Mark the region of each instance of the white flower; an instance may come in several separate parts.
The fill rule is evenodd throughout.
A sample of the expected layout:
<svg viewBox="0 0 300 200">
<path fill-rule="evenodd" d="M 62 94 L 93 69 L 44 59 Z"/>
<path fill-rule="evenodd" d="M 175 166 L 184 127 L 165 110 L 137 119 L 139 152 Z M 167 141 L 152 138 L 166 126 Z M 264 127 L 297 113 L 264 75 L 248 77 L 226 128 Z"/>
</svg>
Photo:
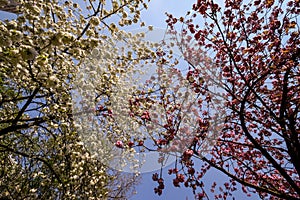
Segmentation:
<svg viewBox="0 0 300 200">
<path fill-rule="evenodd" d="M 34 193 L 38 190 L 35 188 L 34 188 L 30 189 L 31 194 L 32 193 Z"/>
<path fill-rule="evenodd" d="M 100 24 L 100 20 L 99 17 L 93 16 L 90 21 L 91 24 L 95 26 L 98 26 Z"/>
</svg>

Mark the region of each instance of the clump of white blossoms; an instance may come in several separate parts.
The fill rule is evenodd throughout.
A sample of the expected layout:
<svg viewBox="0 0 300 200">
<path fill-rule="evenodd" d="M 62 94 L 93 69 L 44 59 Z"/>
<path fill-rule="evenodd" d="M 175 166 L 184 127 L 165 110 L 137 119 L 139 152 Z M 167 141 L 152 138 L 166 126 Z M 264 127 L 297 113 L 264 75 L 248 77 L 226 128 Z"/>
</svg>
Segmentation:
<svg viewBox="0 0 300 200">
<path fill-rule="evenodd" d="M 124 195 L 127 188 L 115 189 L 110 180 L 121 178 L 114 173 L 107 173 L 108 167 L 89 152 L 80 140 L 72 111 L 72 99 L 71 94 L 74 85 L 73 81 L 81 65 L 94 48 L 98 48 L 99 52 L 106 52 L 107 55 L 112 54 L 113 48 L 108 51 L 106 42 L 112 39 L 104 39 L 117 32 L 120 27 L 119 22 L 124 26 L 136 23 L 142 23 L 139 18 L 141 11 L 148 6 L 141 0 L 114 0 L 84 1 L 80 6 L 77 2 L 54 0 L 45 1 L 41 0 L 19 0 L 18 15 L 13 19 L 0 21 L 0 150 L 0 167 L 1 171 L 0 196 L 15 199 L 103 199 L 109 196 L 113 197 L 112 191 L 121 191 L 115 195 Z M 117 76 L 105 87 L 111 87 L 117 80 Z M 98 85 L 96 90 L 103 91 L 105 86 Z M 112 89 L 105 89 L 108 93 Z M 119 39 L 113 35 L 114 39 Z"/>
<path fill-rule="evenodd" d="M 134 159 L 135 150 L 129 146 L 130 140 L 142 140 L 147 137 L 146 131 L 141 128 L 141 124 L 133 118 L 130 117 L 130 110 L 129 101 L 137 90 L 143 87 L 141 78 L 152 66 L 147 64 L 154 62 L 155 56 L 153 50 L 154 44 L 143 40 L 145 33 L 140 33 L 134 34 L 123 31 L 118 31 L 110 37 L 101 42 L 97 48 L 93 50 L 87 58 L 82 61 L 74 83 L 73 100 L 73 114 L 76 122 L 76 126 L 85 145 L 90 151 L 96 155 L 98 159 L 116 169 L 122 170 L 126 165 L 131 168 L 130 171 L 137 168 L 141 161 Z M 120 148 L 115 145 L 118 140 L 125 144 Z"/>
</svg>

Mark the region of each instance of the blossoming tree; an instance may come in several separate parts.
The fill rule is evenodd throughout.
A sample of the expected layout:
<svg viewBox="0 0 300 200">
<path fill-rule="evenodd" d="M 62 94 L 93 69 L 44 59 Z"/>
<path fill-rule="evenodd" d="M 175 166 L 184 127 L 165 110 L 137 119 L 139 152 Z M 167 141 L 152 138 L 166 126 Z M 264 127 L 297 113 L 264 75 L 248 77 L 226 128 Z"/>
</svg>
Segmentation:
<svg viewBox="0 0 300 200">
<path fill-rule="evenodd" d="M 19 13 L 15 19 L 9 20 L 1 20 L 0 25 L 0 133 L 0 194 L 1 198 L 16 199 L 88 199 L 124 198 L 137 179 L 136 176 L 124 175 L 118 172 L 110 171 L 108 166 L 86 149 L 78 134 L 78 125 L 73 119 L 77 116 L 73 113 L 71 96 L 74 85 L 74 80 L 78 73 L 79 67 L 96 47 L 103 54 L 110 55 L 114 59 L 118 57 L 118 51 L 110 51 L 104 47 L 110 42 L 112 47 L 118 39 L 122 40 L 122 31 L 119 31 L 119 27 L 141 22 L 140 17 L 141 11 L 147 7 L 146 3 L 140 0 L 104 1 L 83 1 L 81 6 L 71 1 L 29 1 L 19 1 L 13 12 Z M 130 63 L 130 59 L 120 61 L 120 68 L 111 68 L 110 73 L 116 73 L 120 70 L 127 71 L 123 67 Z M 106 74 L 102 73 L 102 79 L 97 83 L 109 88 L 114 78 L 106 79 Z M 136 49 L 136 60 L 143 59 L 146 46 L 141 53 Z M 133 38 L 138 39 L 130 35 L 127 39 Z M 114 66 L 113 60 L 109 65 Z"/>
<path fill-rule="evenodd" d="M 186 17 L 177 18 L 169 14 L 167 21 L 170 31 L 174 36 L 174 40 L 182 48 L 182 53 L 190 68 L 186 77 L 193 87 L 205 90 L 208 94 L 213 92 L 202 86 L 214 80 L 214 84 L 223 90 L 224 121 L 222 127 L 218 132 L 217 140 L 210 154 L 203 156 L 197 142 L 186 151 L 181 158 L 180 165 L 168 171 L 175 176 L 173 184 L 176 188 L 182 184 L 193 189 L 198 199 L 205 199 L 211 197 L 208 189 L 214 194 L 216 199 L 226 199 L 241 187 L 243 192 L 250 196 L 254 193 L 263 199 L 300 199 L 300 193 L 300 148 L 299 94 L 300 73 L 299 58 L 300 52 L 299 27 L 300 1 L 271 0 L 238 1 L 226 0 L 222 5 L 212 0 L 198 0 L 192 7 L 192 11 L 188 12 Z M 229 177 L 227 182 L 223 183 L 214 182 L 212 186 L 208 188 L 202 180 L 207 171 L 212 168 Z M 160 184 L 156 191 L 163 188 L 163 180 L 155 173 L 153 179 Z M 178 25 L 182 28 L 179 32 Z M 206 99 L 207 103 L 211 99 Z"/>
</svg>

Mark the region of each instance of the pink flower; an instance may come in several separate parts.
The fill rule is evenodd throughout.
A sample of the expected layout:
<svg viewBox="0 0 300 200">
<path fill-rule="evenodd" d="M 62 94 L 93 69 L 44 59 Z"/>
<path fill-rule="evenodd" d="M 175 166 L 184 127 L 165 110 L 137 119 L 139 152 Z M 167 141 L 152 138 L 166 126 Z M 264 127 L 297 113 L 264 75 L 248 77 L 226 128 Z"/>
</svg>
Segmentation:
<svg viewBox="0 0 300 200">
<path fill-rule="evenodd" d="M 117 141 L 115 144 L 115 146 L 119 148 L 123 148 L 124 146 L 122 141 Z"/>
<path fill-rule="evenodd" d="M 150 121 L 151 120 L 150 115 L 148 111 L 144 111 L 141 117 L 141 119 L 145 120 L 149 120 Z"/>
<path fill-rule="evenodd" d="M 128 145 L 130 148 L 133 147 L 134 143 L 135 142 L 131 141 L 127 143 L 129 144 Z"/>
<path fill-rule="evenodd" d="M 138 142 L 138 146 L 143 146 L 144 144 L 144 140 L 143 142 L 142 140 Z"/>
</svg>

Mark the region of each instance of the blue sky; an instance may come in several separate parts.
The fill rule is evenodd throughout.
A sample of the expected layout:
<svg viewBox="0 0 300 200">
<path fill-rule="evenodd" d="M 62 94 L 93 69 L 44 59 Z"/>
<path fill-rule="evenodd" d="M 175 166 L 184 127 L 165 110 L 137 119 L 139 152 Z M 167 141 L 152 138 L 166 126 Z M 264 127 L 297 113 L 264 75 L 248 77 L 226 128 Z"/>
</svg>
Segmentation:
<svg viewBox="0 0 300 200">
<path fill-rule="evenodd" d="M 195 1 L 196 0 L 151 0 L 149 4 L 149 8 L 141 14 L 143 20 L 149 25 L 153 25 L 157 27 L 163 28 L 167 27 L 165 22 L 166 18 L 165 12 L 167 12 L 174 15 L 175 16 L 184 16 L 188 10 L 189 11 L 191 9 L 192 5 Z"/>
<path fill-rule="evenodd" d="M 174 188 L 172 184 L 172 177 L 166 173 L 164 174 L 165 182 L 165 189 L 160 197 L 154 193 L 154 188 L 157 187 L 157 183 L 153 181 L 151 177 L 153 173 L 159 173 L 159 169 L 158 171 L 150 172 L 142 174 L 142 179 L 140 184 L 136 186 L 137 194 L 132 197 L 131 200 L 159 200 L 173 199 L 178 200 L 176 199 L 181 199 L 185 200 L 186 198 L 193 199 L 193 196 L 190 190 L 183 188 Z M 189 9 L 190 9 L 192 4 L 195 0 L 153 0 L 149 3 L 149 7 L 147 10 L 142 12 L 141 16 L 143 21 L 145 21 L 146 25 L 152 25 L 155 27 L 164 29 L 166 28 L 166 24 L 165 20 L 167 19 L 165 12 L 171 13 L 175 16 L 184 16 Z M 163 171 L 167 172 L 167 168 Z"/>
<path fill-rule="evenodd" d="M 168 167 L 164 169 L 165 188 L 161 197 L 154 193 L 154 188 L 157 187 L 157 183 L 153 181 L 151 177 L 153 173 L 159 173 L 159 170 L 142 174 L 142 179 L 140 184 L 136 188 L 137 194 L 132 197 L 131 200 L 165 200 L 172 199 L 179 200 L 194 199 L 191 190 L 183 187 L 179 188 L 173 187 L 172 181 L 173 177 L 167 174 Z M 192 0 L 152 0 L 149 4 L 149 8 L 141 14 L 142 20 L 144 20 L 147 25 L 152 25 L 159 28 L 166 28 L 166 24 L 165 20 L 167 19 L 165 12 L 171 13 L 175 16 L 184 16 L 188 10 L 190 10 L 191 6 L 196 1 Z"/>
</svg>

